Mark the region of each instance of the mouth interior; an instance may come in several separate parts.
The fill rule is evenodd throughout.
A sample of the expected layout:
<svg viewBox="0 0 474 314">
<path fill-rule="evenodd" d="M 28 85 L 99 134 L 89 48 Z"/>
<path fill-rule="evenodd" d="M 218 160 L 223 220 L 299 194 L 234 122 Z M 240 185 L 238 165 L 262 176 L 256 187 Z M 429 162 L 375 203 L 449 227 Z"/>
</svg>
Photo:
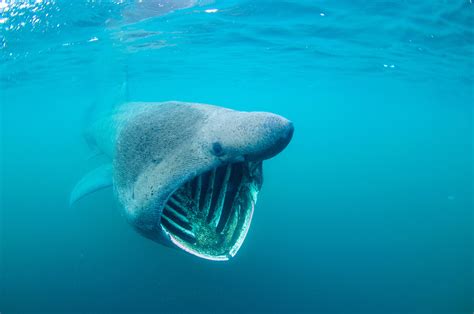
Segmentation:
<svg viewBox="0 0 474 314">
<path fill-rule="evenodd" d="M 235 255 L 242 244 L 248 231 L 257 197 L 262 181 L 261 163 L 242 162 L 228 164 L 211 170 L 196 177 L 186 183 L 173 193 L 165 205 L 161 219 L 161 226 L 169 235 L 172 242 L 187 252 L 202 258 L 213 260 L 227 260 Z"/>
</svg>

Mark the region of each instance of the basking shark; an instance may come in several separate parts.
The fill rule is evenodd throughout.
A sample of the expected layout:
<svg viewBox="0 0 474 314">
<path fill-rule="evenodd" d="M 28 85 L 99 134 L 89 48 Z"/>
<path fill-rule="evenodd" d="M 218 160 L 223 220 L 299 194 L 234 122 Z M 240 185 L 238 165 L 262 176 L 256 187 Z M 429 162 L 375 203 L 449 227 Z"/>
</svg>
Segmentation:
<svg viewBox="0 0 474 314">
<path fill-rule="evenodd" d="M 294 130 L 292 122 L 276 114 L 264 112 L 243 112 L 212 105 L 171 101 L 160 103 L 127 103 L 118 107 L 112 114 L 93 123 L 87 131 L 87 139 L 106 156 L 109 162 L 93 170 L 81 179 L 71 193 L 71 204 L 92 192 L 108 187 L 113 188 L 127 220 L 143 236 L 164 245 L 181 249 L 193 255 L 210 260 L 227 260 L 235 255 L 241 246 L 249 229 L 258 193 L 262 185 L 262 162 L 278 154 L 289 144 Z"/>
</svg>

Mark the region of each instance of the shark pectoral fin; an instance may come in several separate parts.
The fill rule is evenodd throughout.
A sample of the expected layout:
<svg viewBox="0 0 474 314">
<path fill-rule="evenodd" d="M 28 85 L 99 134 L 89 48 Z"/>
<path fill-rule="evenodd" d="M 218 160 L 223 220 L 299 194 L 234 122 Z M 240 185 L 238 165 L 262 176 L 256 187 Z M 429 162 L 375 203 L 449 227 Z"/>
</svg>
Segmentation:
<svg viewBox="0 0 474 314">
<path fill-rule="evenodd" d="M 70 196 L 70 200 L 69 204 L 71 206 L 78 200 L 96 191 L 112 186 L 112 164 L 106 164 L 99 167 L 86 174 L 76 185 L 73 190 Z"/>
</svg>

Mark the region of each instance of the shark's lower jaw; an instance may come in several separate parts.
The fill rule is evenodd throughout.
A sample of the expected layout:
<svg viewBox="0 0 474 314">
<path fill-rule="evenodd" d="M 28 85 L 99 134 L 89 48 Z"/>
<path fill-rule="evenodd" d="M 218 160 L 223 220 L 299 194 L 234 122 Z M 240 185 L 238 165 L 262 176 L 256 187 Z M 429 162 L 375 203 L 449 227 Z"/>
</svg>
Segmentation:
<svg viewBox="0 0 474 314">
<path fill-rule="evenodd" d="M 249 229 L 258 193 L 262 183 L 262 173 L 261 162 L 255 163 L 247 162 L 229 164 L 213 169 L 194 178 L 176 190 L 168 200 L 163 210 L 161 218 L 161 225 L 165 233 L 169 235 L 171 241 L 178 247 L 191 254 L 208 260 L 223 261 L 227 260 L 235 255 L 241 246 Z"/>
</svg>

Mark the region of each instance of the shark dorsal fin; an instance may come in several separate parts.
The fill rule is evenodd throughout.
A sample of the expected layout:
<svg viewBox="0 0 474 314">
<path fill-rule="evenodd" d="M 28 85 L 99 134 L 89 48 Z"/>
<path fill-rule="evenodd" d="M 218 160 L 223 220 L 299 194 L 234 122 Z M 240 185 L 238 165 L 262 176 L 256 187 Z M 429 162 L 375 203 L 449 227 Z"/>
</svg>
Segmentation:
<svg viewBox="0 0 474 314">
<path fill-rule="evenodd" d="M 69 203 L 71 207 L 75 202 L 92 193 L 99 190 L 112 186 L 112 164 L 106 164 L 92 170 L 88 173 L 77 183 L 72 192 L 70 196 L 70 201 Z"/>
</svg>

